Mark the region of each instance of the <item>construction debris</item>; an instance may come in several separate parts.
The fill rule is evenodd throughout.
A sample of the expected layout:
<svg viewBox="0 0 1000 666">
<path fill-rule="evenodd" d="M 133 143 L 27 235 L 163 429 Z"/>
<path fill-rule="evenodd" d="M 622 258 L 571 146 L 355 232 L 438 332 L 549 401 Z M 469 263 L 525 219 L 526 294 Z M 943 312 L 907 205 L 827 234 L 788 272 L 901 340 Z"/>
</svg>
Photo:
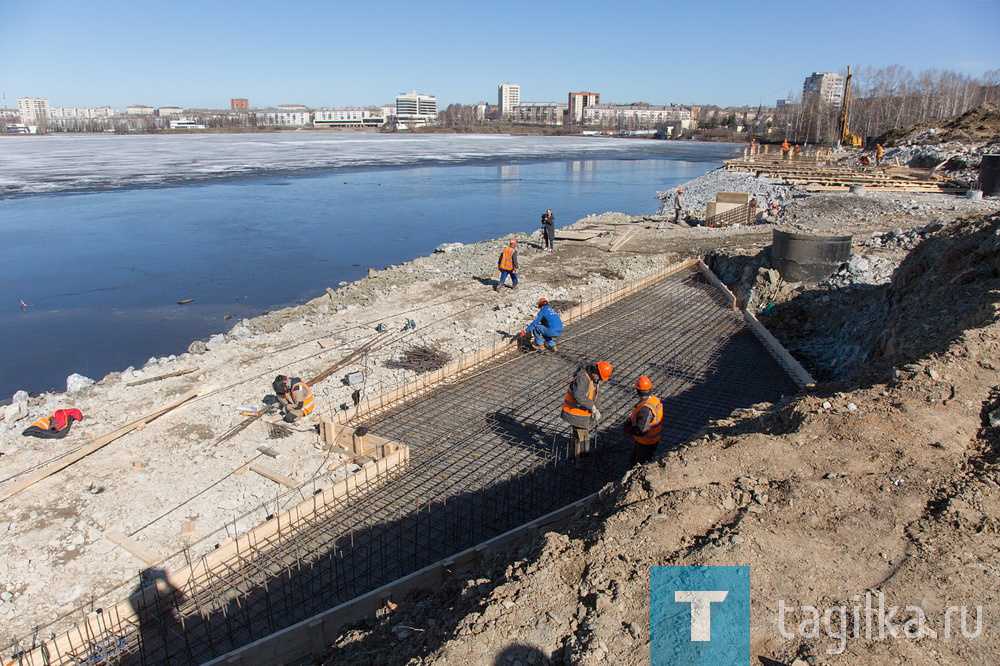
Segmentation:
<svg viewBox="0 0 1000 666">
<path fill-rule="evenodd" d="M 403 351 L 401 359 L 387 361 L 386 366 L 393 368 L 411 370 L 421 373 L 432 371 L 443 367 L 451 360 L 451 356 L 438 347 L 426 344 L 413 346 Z"/>
</svg>

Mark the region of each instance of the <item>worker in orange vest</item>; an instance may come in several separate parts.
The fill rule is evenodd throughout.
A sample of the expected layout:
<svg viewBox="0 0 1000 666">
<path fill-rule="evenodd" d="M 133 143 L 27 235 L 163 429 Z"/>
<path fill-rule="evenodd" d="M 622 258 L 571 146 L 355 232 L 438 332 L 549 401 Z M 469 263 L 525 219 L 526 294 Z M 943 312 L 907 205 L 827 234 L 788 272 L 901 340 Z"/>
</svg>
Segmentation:
<svg viewBox="0 0 1000 666">
<path fill-rule="evenodd" d="M 517 239 L 511 239 L 508 246 L 502 250 L 498 262 L 498 268 L 500 271 L 500 276 L 498 284 L 494 286 L 494 291 L 498 291 L 505 283 L 508 274 L 510 275 L 512 284 L 511 286 L 513 290 L 517 290 L 518 284 L 518 279 L 517 272 L 518 268 L 517 251 Z"/>
<path fill-rule="evenodd" d="M 569 451 L 570 457 L 577 459 L 578 464 L 591 453 L 589 432 L 600 420 L 601 414 L 597 404 L 600 390 L 600 382 L 609 380 L 613 367 L 605 361 L 579 368 L 569 384 L 562 408 L 561 419 L 569 423 L 572 428 L 571 447 Z"/>
<path fill-rule="evenodd" d="M 40 418 L 22 432 L 22 436 L 31 436 L 48 439 L 65 437 L 70 431 L 72 425 L 75 420 L 82 420 L 83 416 L 79 409 L 60 409 Z"/>
<path fill-rule="evenodd" d="M 294 422 L 300 418 L 309 414 L 313 411 L 315 404 L 315 399 L 309 386 L 299 378 L 295 377 L 290 378 L 284 375 L 278 375 L 272 385 L 278 400 L 284 421 L 289 423 Z"/>
<path fill-rule="evenodd" d="M 652 395 L 652 384 L 648 377 L 644 375 L 638 378 L 635 387 L 639 400 L 624 425 L 626 433 L 630 435 L 635 442 L 630 458 L 630 466 L 647 463 L 651 460 L 659 442 L 663 418 L 663 408 L 662 403 L 658 397 Z"/>
<path fill-rule="evenodd" d="M 875 158 L 876 166 L 880 166 L 882 159 L 884 155 L 884 150 L 883 146 L 877 142 L 875 152 Z"/>
<path fill-rule="evenodd" d="M 784 158 L 788 158 L 790 155 L 791 148 L 786 138 L 781 145 L 782 155 Z"/>
</svg>

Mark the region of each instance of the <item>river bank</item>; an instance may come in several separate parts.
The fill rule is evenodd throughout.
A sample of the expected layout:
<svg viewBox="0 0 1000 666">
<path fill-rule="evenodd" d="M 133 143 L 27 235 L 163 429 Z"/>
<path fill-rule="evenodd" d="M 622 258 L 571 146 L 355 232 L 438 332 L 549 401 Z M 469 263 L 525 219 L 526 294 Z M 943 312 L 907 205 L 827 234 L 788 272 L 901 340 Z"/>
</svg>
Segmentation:
<svg viewBox="0 0 1000 666">
<path fill-rule="evenodd" d="M 583 218 L 567 228 L 597 233 L 587 242 L 557 240 L 555 253 L 543 253 L 536 229 L 519 232 L 522 281 L 520 291 L 493 293 L 491 277 L 498 253 L 512 235 L 478 243 L 447 247 L 436 253 L 370 273 L 366 278 L 334 288 L 304 304 L 245 320 L 184 354 L 157 358 L 138 369 L 111 373 L 92 386 L 70 394 L 48 393 L 29 399 L 27 417 L 2 426 L 0 444 L 8 486 L 14 476 L 81 445 L 189 392 L 199 392 L 195 400 L 2 503 L 0 556 L 5 580 L 2 644 L 66 613 L 78 618 L 78 606 L 122 597 L 135 586 L 144 564 L 106 538 L 109 532 L 122 532 L 161 558 L 188 548 L 194 556 L 254 524 L 254 509 L 273 500 L 286 489 L 257 474 L 246 473 L 246 465 L 261 458 L 257 448 L 263 444 L 279 452 L 267 465 L 298 483 L 305 483 L 330 464 L 310 424 L 296 424 L 289 438 L 269 439 L 265 419 L 221 445 L 215 441 L 242 420 L 238 407 L 260 403 L 276 373 L 307 377 L 321 372 L 374 338 L 383 323 L 392 333 L 387 340 L 316 388 L 318 413 L 333 416 L 360 389 L 360 399 L 385 393 L 413 379 L 416 373 L 387 366 L 413 345 L 431 345 L 456 358 L 518 332 L 534 314 L 538 297 L 573 303 L 588 300 L 679 259 L 721 250 L 754 254 L 770 244 L 771 224 L 732 229 L 675 227 L 664 216 L 609 213 Z M 863 217 L 814 215 L 816 225 L 846 226 L 859 236 L 967 214 L 966 203 L 939 195 L 875 196 L 867 200 L 871 213 Z M 80 408 L 85 417 L 64 440 L 44 441 L 19 436 L 20 431 L 34 419 L 56 408 Z M 684 186 L 691 193 L 738 189 L 747 177 L 713 171 Z M 796 199 L 775 184 L 766 184 L 772 197 L 787 202 L 780 224 L 798 224 L 807 217 L 809 198 Z M 364 384 L 347 386 L 338 380 L 352 370 L 365 373 Z M 616 253 L 607 250 L 625 229 L 637 234 Z M 135 386 L 128 385 L 182 371 L 189 373 Z M 837 195 L 821 195 L 809 205 L 837 200 Z M 416 327 L 402 331 L 410 319 Z"/>
</svg>

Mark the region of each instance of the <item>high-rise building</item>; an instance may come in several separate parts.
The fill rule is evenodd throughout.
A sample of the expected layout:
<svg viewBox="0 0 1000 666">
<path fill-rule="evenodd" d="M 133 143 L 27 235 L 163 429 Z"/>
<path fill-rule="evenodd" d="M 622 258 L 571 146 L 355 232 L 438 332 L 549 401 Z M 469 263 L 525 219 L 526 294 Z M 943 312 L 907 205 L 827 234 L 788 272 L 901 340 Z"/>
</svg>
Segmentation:
<svg viewBox="0 0 1000 666">
<path fill-rule="evenodd" d="M 244 98 L 233 98 L 230 100 L 231 104 L 231 111 L 249 111 L 249 103 L 248 99 Z"/>
<path fill-rule="evenodd" d="M 568 109 L 568 113 L 571 122 L 582 122 L 584 113 L 583 109 L 600 103 L 600 94 L 588 92 L 569 92 Z"/>
<path fill-rule="evenodd" d="M 513 113 L 513 107 L 517 106 L 520 102 L 520 86 L 517 84 L 511 84 L 507 83 L 498 85 L 498 104 L 501 117 L 510 117 Z"/>
<path fill-rule="evenodd" d="M 29 125 L 35 125 L 40 122 L 47 121 L 52 113 L 48 99 L 38 98 L 18 98 L 18 106 L 22 124 Z"/>
<path fill-rule="evenodd" d="M 844 77 L 836 73 L 827 73 L 815 72 L 810 76 L 806 78 L 803 85 L 803 103 L 807 103 L 814 99 L 818 99 L 837 107 L 841 106 L 843 102 L 843 93 Z"/>
<path fill-rule="evenodd" d="M 396 97 L 395 103 L 396 111 L 397 121 L 414 125 L 420 125 L 432 122 L 437 119 L 436 98 L 429 95 L 413 92 L 408 94 L 401 94 Z"/>
</svg>

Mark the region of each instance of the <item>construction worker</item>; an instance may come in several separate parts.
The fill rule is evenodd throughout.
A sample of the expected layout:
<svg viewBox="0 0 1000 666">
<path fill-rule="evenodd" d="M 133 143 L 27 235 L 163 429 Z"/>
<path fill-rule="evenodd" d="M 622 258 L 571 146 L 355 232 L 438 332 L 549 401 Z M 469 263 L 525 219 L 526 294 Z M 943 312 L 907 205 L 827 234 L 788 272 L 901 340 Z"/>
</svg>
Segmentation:
<svg viewBox="0 0 1000 666">
<path fill-rule="evenodd" d="M 313 411 L 315 404 L 315 399 L 309 386 L 299 378 L 295 377 L 290 378 L 284 375 L 277 375 L 272 385 L 278 400 L 284 421 L 290 423 L 294 422 L 300 418 L 309 414 Z"/>
<path fill-rule="evenodd" d="M 601 381 L 607 381 L 612 373 L 612 366 L 605 361 L 579 368 L 569 384 L 560 417 L 572 426 L 570 457 L 577 459 L 577 463 L 581 465 L 581 459 L 589 455 L 591 450 L 589 432 L 600 420 L 601 414 L 597 404 Z"/>
<path fill-rule="evenodd" d="M 630 466 L 647 463 L 651 460 L 659 442 L 663 418 L 663 406 L 658 397 L 652 395 L 652 384 L 648 377 L 644 375 L 638 378 L 635 387 L 639 400 L 624 425 L 626 433 L 630 435 L 635 442 L 630 458 Z"/>
<path fill-rule="evenodd" d="M 521 336 L 531 333 L 533 337 L 532 348 L 539 351 L 547 347 L 552 351 L 557 351 L 555 339 L 562 334 L 562 320 L 556 311 L 544 297 L 537 301 L 538 313 L 531 323 L 522 331 Z"/>
<path fill-rule="evenodd" d="M 674 219 L 675 224 L 680 222 L 680 218 L 683 207 L 683 197 L 684 189 L 678 189 L 675 195 L 674 199 L 675 221 Z"/>
<path fill-rule="evenodd" d="M 788 159 L 790 155 L 791 148 L 786 138 L 781 145 L 782 155 L 783 158 Z"/>
<path fill-rule="evenodd" d="M 32 436 L 45 439 L 62 438 L 69 433 L 74 420 L 82 420 L 83 416 L 79 409 L 60 409 L 40 418 L 22 432 L 22 436 Z"/>
<path fill-rule="evenodd" d="M 541 219 L 544 244 L 544 251 L 552 251 L 554 248 L 554 215 L 551 209 L 547 209 L 545 213 L 542 214 Z"/>
<path fill-rule="evenodd" d="M 518 268 L 517 253 L 517 239 L 511 239 L 508 246 L 502 250 L 498 262 L 498 268 L 500 271 L 500 276 L 498 284 L 494 286 L 494 291 L 499 291 L 504 284 L 509 273 L 512 283 L 511 288 L 516 291 L 518 284 L 518 279 L 517 272 Z"/>
<path fill-rule="evenodd" d="M 884 155 L 884 150 L 883 146 L 877 142 L 875 150 L 875 160 L 876 166 L 880 166 L 882 159 Z"/>
</svg>

